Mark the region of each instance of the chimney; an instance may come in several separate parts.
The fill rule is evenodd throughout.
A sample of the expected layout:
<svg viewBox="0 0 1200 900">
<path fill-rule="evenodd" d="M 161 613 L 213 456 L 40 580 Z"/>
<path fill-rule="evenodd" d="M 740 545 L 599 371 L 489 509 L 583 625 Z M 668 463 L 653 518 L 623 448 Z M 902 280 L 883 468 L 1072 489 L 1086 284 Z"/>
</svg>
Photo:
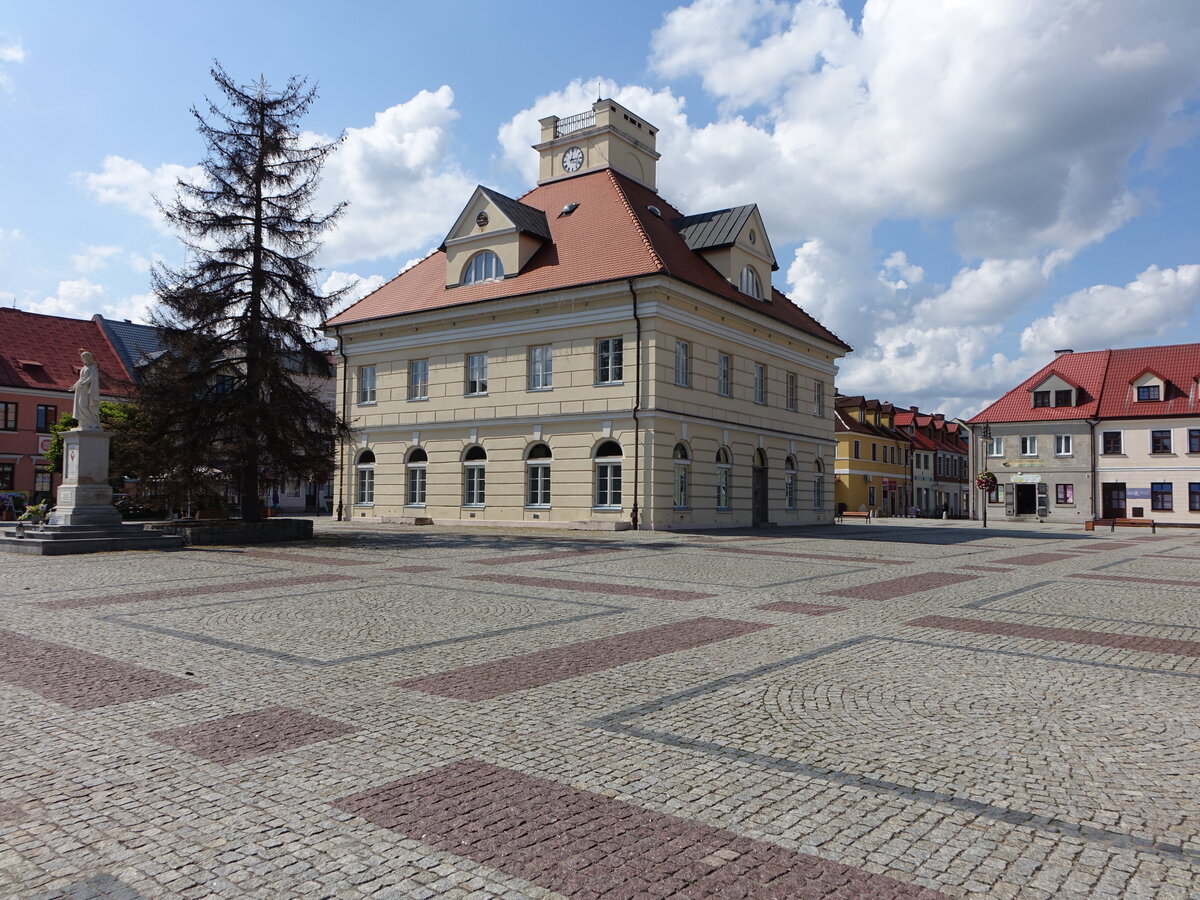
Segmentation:
<svg viewBox="0 0 1200 900">
<path fill-rule="evenodd" d="M 1066 349 L 1059 349 L 1054 351 L 1056 358 L 1066 354 L 1070 354 L 1073 353 L 1073 349 L 1068 348 Z"/>
<path fill-rule="evenodd" d="M 919 410 L 917 406 L 911 406 L 910 405 L 909 410 L 913 415 L 917 415 L 919 412 Z"/>
</svg>

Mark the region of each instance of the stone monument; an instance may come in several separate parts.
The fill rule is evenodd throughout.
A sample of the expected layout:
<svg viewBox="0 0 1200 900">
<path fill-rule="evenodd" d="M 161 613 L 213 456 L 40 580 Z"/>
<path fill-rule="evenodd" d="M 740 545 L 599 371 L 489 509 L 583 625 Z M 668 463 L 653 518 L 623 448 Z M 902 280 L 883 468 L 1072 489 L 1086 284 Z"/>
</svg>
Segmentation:
<svg viewBox="0 0 1200 900">
<path fill-rule="evenodd" d="M 121 525 L 121 513 L 113 506 L 113 492 L 108 482 L 109 444 L 111 436 L 102 429 L 99 416 L 99 370 L 93 354 L 81 349 L 82 367 L 74 387 L 74 404 L 73 415 L 78 424 L 75 428 L 63 433 L 63 481 L 58 490 L 58 502 L 50 518 L 50 525 L 91 526 Z"/>
</svg>

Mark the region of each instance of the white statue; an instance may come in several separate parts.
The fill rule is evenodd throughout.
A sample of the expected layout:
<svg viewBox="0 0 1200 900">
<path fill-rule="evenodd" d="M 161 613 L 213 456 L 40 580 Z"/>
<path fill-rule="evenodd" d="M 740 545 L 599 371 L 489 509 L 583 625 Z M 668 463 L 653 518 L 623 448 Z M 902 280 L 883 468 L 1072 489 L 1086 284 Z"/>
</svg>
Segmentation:
<svg viewBox="0 0 1200 900">
<path fill-rule="evenodd" d="M 83 366 L 74 387 L 74 405 L 73 416 L 78 422 L 77 428 L 87 430 L 101 430 L 99 414 L 99 369 L 94 357 L 91 353 L 85 350 L 80 350 Z"/>
</svg>

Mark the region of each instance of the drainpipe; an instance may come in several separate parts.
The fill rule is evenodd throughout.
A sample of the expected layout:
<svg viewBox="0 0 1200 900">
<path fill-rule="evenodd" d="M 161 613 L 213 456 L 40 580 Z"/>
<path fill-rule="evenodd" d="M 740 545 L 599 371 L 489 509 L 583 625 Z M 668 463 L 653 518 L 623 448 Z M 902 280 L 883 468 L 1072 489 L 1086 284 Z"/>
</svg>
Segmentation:
<svg viewBox="0 0 1200 900">
<path fill-rule="evenodd" d="M 338 352 L 341 359 L 342 387 L 342 422 L 348 422 L 348 360 L 344 351 L 342 337 L 340 331 L 340 326 L 335 326 L 335 332 Z M 339 441 L 338 454 L 338 470 L 340 477 L 340 484 L 336 514 L 336 521 L 343 521 L 345 492 L 346 488 L 345 455 L 345 439 Z"/>
<path fill-rule="evenodd" d="M 631 514 L 631 527 L 636 531 L 639 527 L 639 515 L 640 475 L 639 471 L 640 457 L 640 422 L 639 418 L 642 387 L 642 338 L 641 321 L 638 309 L 638 298 L 635 288 L 634 279 L 630 278 L 628 284 L 632 299 L 632 310 L 635 323 L 635 395 L 632 410 L 632 416 L 634 423 L 634 493 Z"/>
<path fill-rule="evenodd" d="M 1090 498 L 1090 512 L 1092 520 L 1097 519 L 1097 498 L 1099 493 L 1097 447 L 1097 443 L 1095 439 L 1095 428 L 1100 423 L 1101 419 L 1087 419 L 1086 422 L 1089 426 L 1091 483 L 1089 492 Z"/>
</svg>

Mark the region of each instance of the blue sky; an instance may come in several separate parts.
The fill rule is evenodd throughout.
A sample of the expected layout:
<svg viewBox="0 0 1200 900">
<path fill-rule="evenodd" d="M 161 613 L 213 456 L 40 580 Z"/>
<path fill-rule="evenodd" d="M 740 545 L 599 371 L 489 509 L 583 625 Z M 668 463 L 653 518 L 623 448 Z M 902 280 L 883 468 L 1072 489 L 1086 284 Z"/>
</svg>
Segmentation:
<svg viewBox="0 0 1200 900">
<path fill-rule="evenodd" d="M 306 75 L 321 91 L 304 127 L 327 137 L 346 132 L 348 141 L 327 168 L 322 197 L 353 204 L 320 258 L 329 288 L 358 279 L 369 289 L 437 245 L 477 182 L 517 196 L 534 184 L 536 118 L 582 111 L 600 90 L 660 127 L 659 191 L 688 213 L 748 202 L 760 204 L 780 262 L 775 284 L 856 347 L 839 376 L 839 388 L 954 414 L 971 412 L 1045 362 L 1053 351 L 1200 341 L 1200 101 L 1200 4 L 1190 0 L 1079 0 L 1070 4 L 1001 0 L 875 0 L 840 4 L 831 0 L 699 0 L 693 3 L 423 4 L 209 3 L 198 9 L 151 2 L 10 4 L 0 16 L 0 302 L 48 314 L 142 318 L 149 303 L 148 261 L 179 262 L 181 249 L 152 204 L 205 153 L 188 110 L 215 92 L 207 71 L 215 58 L 238 80 Z"/>
</svg>

